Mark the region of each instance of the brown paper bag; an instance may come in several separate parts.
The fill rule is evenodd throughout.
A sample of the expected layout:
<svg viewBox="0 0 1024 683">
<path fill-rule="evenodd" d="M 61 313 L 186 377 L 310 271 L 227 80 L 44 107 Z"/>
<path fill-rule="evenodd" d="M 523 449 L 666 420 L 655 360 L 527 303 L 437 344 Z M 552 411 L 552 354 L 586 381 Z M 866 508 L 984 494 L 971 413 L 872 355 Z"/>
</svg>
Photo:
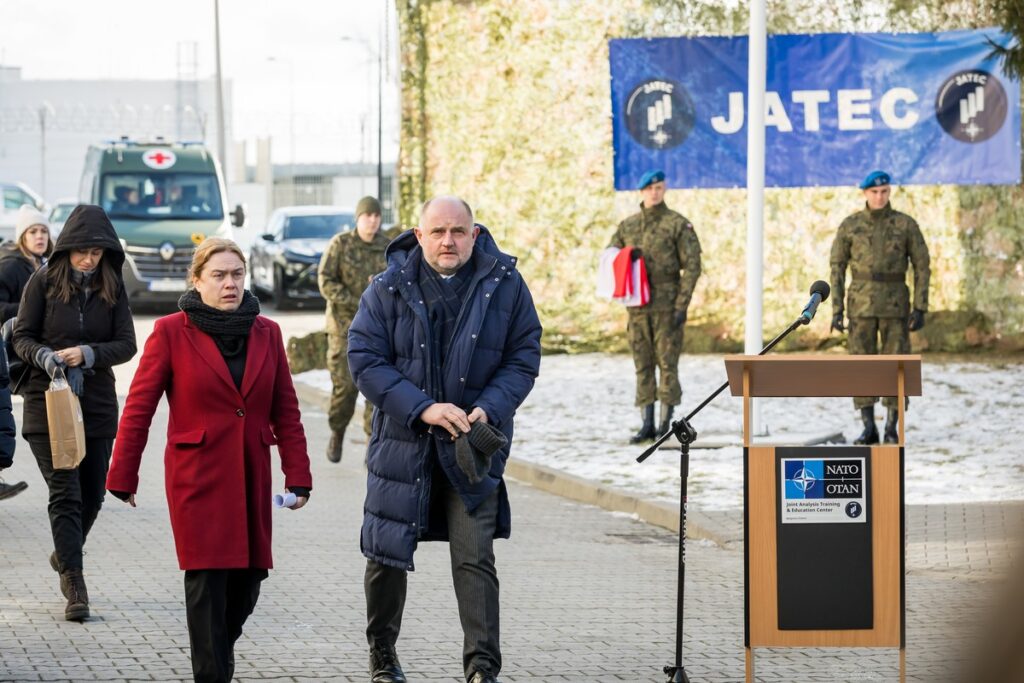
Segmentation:
<svg viewBox="0 0 1024 683">
<path fill-rule="evenodd" d="M 86 446 L 83 417 L 79 400 L 64 380 L 54 380 L 45 394 L 53 469 L 75 469 L 86 455 Z"/>
</svg>

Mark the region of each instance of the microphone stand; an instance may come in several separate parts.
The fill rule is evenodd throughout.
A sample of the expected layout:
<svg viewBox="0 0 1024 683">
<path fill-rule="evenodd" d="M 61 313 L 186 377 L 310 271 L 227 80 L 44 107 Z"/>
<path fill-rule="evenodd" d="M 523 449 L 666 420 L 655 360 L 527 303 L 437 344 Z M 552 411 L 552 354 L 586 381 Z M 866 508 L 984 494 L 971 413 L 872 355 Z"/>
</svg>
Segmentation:
<svg viewBox="0 0 1024 683">
<path fill-rule="evenodd" d="M 675 658 L 674 665 L 664 667 L 663 671 L 669 677 L 666 683 L 690 683 L 682 663 L 685 563 L 685 553 L 687 493 L 689 466 L 689 447 L 697 439 L 697 433 L 689 421 L 730 385 L 727 380 L 686 416 L 672 423 L 671 429 L 667 432 L 637 458 L 637 462 L 642 462 L 655 452 L 670 436 L 675 436 L 680 443 L 680 471 L 681 475 L 677 594 Z M 802 315 L 764 347 L 757 355 L 764 355 L 795 329 L 810 322 L 813 311 L 809 317 L 806 312 Z"/>
</svg>

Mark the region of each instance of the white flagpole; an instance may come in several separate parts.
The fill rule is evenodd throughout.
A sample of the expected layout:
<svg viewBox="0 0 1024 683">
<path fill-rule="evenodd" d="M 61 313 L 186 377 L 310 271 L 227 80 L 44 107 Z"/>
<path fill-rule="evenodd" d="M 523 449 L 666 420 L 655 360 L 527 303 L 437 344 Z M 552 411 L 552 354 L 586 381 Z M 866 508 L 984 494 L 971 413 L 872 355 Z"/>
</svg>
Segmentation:
<svg viewBox="0 0 1024 683">
<path fill-rule="evenodd" d="M 747 99 L 747 216 L 745 354 L 756 355 L 763 347 L 763 229 L 765 162 L 765 100 L 766 78 L 766 19 L 765 0 L 751 0 L 749 10 L 748 88 Z M 752 434 L 759 435 L 766 434 L 759 400 L 754 400 L 752 407 Z"/>
</svg>

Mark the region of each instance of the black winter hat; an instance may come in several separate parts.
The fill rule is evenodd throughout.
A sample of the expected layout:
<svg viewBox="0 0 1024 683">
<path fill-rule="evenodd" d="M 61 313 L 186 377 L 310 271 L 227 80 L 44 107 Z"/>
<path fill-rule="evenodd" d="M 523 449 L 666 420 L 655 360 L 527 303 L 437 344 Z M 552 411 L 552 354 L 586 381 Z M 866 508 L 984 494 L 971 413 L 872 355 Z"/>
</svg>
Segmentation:
<svg viewBox="0 0 1024 683">
<path fill-rule="evenodd" d="M 503 433 L 496 428 L 482 421 L 478 420 L 472 424 L 470 432 L 461 435 L 455 442 L 455 453 L 457 463 L 472 485 L 479 483 L 490 472 L 492 456 L 495 452 L 506 446 L 508 442 Z"/>
</svg>

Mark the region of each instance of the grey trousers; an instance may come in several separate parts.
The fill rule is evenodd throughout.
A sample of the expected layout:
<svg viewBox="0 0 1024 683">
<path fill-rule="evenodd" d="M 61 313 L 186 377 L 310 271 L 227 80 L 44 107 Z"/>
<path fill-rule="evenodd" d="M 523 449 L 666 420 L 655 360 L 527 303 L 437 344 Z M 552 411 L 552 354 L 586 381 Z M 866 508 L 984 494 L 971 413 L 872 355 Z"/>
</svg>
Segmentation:
<svg viewBox="0 0 1024 683">
<path fill-rule="evenodd" d="M 477 671 L 497 675 L 502 667 L 499 640 L 499 584 L 496 572 L 493 544 L 498 506 L 497 490 L 471 514 L 466 512 L 463 502 L 440 470 L 435 469 L 432 479 L 432 505 L 434 513 L 445 513 L 448 528 L 452 575 L 464 637 L 463 664 L 467 680 Z M 407 591 L 407 571 L 368 560 L 364 578 L 368 620 L 367 637 L 370 646 L 393 647 L 398 639 Z"/>
</svg>

